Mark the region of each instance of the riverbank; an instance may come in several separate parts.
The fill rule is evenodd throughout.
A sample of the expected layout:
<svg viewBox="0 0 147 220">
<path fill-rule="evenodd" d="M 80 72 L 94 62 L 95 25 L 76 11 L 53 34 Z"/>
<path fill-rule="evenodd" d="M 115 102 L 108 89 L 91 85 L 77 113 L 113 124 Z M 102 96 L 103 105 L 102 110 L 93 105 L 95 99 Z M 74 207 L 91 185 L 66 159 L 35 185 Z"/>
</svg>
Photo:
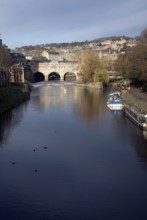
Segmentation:
<svg viewBox="0 0 147 220">
<path fill-rule="evenodd" d="M 12 84 L 10 88 L 0 88 L 0 114 L 1 114 L 19 105 L 25 101 L 29 99 L 30 93 L 29 85 L 25 84 Z"/>
<path fill-rule="evenodd" d="M 122 98 L 124 102 L 131 106 L 133 106 L 138 109 L 146 113 L 147 115 L 147 93 L 140 92 L 142 91 L 138 88 L 136 88 L 132 87 L 130 91 L 126 90 L 123 90 L 122 93 Z"/>
<path fill-rule="evenodd" d="M 76 83 L 77 86 L 81 86 L 95 89 L 102 89 L 103 87 L 103 83 L 102 82 L 92 83 L 87 83 L 80 82 Z"/>
</svg>

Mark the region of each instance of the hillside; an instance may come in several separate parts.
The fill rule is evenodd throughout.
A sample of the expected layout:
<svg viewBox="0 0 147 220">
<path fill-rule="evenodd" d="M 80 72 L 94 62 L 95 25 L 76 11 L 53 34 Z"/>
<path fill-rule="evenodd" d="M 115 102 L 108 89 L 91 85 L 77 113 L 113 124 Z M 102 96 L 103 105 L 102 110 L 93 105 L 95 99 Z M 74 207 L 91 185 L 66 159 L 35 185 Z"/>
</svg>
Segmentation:
<svg viewBox="0 0 147 220">
<path fill-rule="evenodd" d="M 19 47 L 18 47 L 14 50 L 20 51 L 24 51 L 28 52 L 26 51 L 36 50 L 40 50 L 48 48 L 72 48 L 76 47 L 87 46 L 91 44 L 92 43 L 98 44 L 102 44 L 106 42 L 110 41 L 114 43 L 117 42 L 121 42 L 123 38 L 123 40 L 127 41 L 125 42 L 136 41 L 136 38 L 134 38 L 126 36 L 110 36 L 112 37 L 107 37 L 99 38 L 92 40 L 88 41 L 88 40 L 81 42 L 73 41 L 75 42 L 71 42 L 55 43 L 48 43 L 37 45 L 31 45 Z"/>
<path fill-rule="evenodd" d="M 70 42 L 58 43 L 49 43 L 38 45 L 32 46 L 32 45 L 20 47 L 15 49 L 15 52 L 22 53 L 26 56 L 27 59 L 32 60 L 52 60 L 54 59 L 59 61 L 63 60 L 74 61 L 78 61 L 79 57 L 83 50 L 89 49 L 90 48 L 96 51 L 99 55 L 99 56 L 107 58 L 113 61 L 114 60 L 116 59 L 119 53 L 125 53 L 129 47 L 136 45 L 136 38 L 134 38 L 123 36 L 114 36 L 110 37 L 107 37 L 96 39 L 90 41 L 78 42 L 74 42 L 68 43 Z"/>
</svg>

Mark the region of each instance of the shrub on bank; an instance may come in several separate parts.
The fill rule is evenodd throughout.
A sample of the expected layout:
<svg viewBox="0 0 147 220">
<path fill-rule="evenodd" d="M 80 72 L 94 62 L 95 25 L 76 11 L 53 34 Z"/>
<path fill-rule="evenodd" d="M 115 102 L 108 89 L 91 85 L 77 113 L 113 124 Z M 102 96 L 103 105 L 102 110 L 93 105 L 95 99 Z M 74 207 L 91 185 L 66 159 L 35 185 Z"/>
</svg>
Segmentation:
<svg viewBox="0 0 147 220">
<path fill-rule="evenodd" d="M 0 113 L 2 113 L 13 108 L 14 107 L 20 104 L 29 98 L 29 94 L 27 93 L 25 93 L 18 89 L 14 88 L 0 88 Z"/>
</svg>

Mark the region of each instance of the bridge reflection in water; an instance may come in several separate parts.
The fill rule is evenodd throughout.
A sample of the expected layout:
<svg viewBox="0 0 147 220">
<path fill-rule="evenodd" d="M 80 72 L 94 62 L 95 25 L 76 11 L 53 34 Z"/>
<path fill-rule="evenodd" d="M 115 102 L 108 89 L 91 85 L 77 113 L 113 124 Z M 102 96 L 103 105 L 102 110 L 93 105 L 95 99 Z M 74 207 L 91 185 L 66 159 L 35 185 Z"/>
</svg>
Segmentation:
<svg viewBox="0 0 147 220">
<path fill-rule="evenodd" d="M 71 82 L 51 81 L 49 82 L 39 82 L 34 84 L 32 91 L 30 100 L 7 114 L 0 116 L 0 128 L 1 132 L 0 141 L 0 171 L 1 175 L 0 188 L 0 215 L 1 219 L 19 219 L 23 220 L 46 219 L 70 219 L 74 220 L 83 219 L 139 219 L 144 220 L 147 213 L 146 209 L 147 195 L 146 187 L 147 183 L 147 141 L 144 137 L 142 131 L 135 126 L 120 112 L 110 112 L 106 104 L 108 91 L 99 90 L 92 90 L 79 86 Z"/>
</svg>

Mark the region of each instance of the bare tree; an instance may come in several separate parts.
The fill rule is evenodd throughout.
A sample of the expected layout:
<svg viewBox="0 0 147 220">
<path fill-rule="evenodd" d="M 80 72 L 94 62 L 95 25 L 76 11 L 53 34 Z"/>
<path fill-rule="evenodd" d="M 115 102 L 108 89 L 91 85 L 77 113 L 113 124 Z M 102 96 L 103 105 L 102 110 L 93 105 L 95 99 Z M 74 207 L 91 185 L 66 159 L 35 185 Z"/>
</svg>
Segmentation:
<svg viewBox="0 0 147 220">
<path fill-rule="evenodd" d="M 124 77 L 128 77 L 134 79 L 145 81 L 147 81 L 147 27 L 140 35 L 140 37 L 138 38 L 136 46 L 127 51 L 127 53 L 123 55 L 119 55 L 117 60 L 116 61 L 114 66 L 115 70 L 120 72 Z"/>
<path fill-rule="evenodd" d="M 0 45 L 0 67 L 5 67 L 5 68 L 10 66 L 11 62 L 11 56 L 9 51 L 4 45 Z"/>
<path fill-rule="evenodd" d="M 9 69 L 11 62 L 11 58 L 10 53 L 6 46 L 1 44 L 0 45 L 0 87 L 8 87 L 9 85 Z"/>
<path fill-rule="evenodd" d="M 87 49 L 89 50 L 84 51 L 81 56 L 79 63 L 80 75 L 84 82 L 92 82 L 107 81 L 108 79 L 108 74 L 105 67 L 103 62 L 99 57 L 94 50 L 90 49 Z"/>
</svg>

